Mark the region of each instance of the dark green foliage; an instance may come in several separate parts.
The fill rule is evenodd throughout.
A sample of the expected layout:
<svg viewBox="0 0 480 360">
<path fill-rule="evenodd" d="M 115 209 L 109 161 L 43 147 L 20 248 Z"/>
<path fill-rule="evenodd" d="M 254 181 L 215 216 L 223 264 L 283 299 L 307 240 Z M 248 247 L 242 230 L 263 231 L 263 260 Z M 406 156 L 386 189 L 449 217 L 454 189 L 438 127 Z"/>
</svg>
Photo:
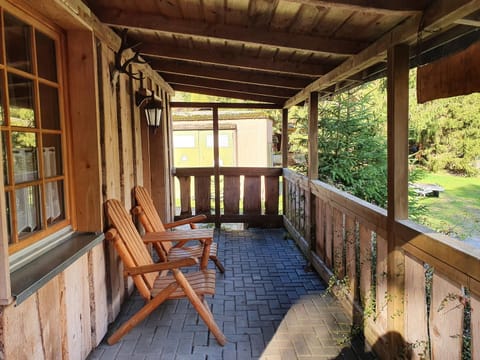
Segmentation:
<svg viewBox="0 0 480 360">
<path fill-rule="evenodd" d="M 385 138 L 381 136 L 383 125 L 374 114 L 369 95 L 362 88 L 358 91 L 340 94 L 331 101 L 323 103 L 319 110 L 320 119 L 319 124 L 319 171 L 321 180 L 334 184 L 369 202 L 382 206 L 386 206 L 386 188 L 387 184 L 386 177 L 386 143 Z"/>
<path fill-rule="evenodd" d="M 384 123 L 375 115 L 370 95 L 365 86 L 356 91 L 340 94 L 329 101 L 321 102 L 319 106 L 318 150 L 319 162 L 319 175 L 320 179 L 369 202 L 386 207 L 386 140 L 384 134 Z M 302 149 L 304 153 L 307 146 L 307 118 L 305 109 L 296 112 L 297 132 L 291 139 L 295 149 Z M 300 165 L 298 170 L 305 172 L 305 165 Z"/>
<path fill-rule="evenodd" d="M 410 139 L 420 144 L 422 158 L 420 163 L 430 171 L 447 170 L 452 173 L 468 176 L 475 176 L 480 172 L 474 166 L 474 161 L 480 159 L 480 93 L 432 101 L 425 104 L 417 104 L 414 87 L 410 91 L 411 95 L 410 120 Z M 413 72 L 411 78 L 415 79 Z"/>
</svg>

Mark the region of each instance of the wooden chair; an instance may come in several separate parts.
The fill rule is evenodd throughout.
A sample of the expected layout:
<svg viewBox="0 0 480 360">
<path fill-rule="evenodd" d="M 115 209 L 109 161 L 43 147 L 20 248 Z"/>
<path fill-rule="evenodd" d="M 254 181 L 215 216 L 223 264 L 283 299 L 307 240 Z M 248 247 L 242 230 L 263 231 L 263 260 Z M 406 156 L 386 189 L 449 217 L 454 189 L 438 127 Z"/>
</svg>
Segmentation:
<svg viewBox="0 0 480 360">
<path fill-rule="evenodd" d="M 166 232 L 167 229 L 171 229 L 179 226 L 188 224 L 194 230 L 176 230 L 175 232 L 179 238 L 185 237 L 184 241 L 179 241 L 174 245 L 168 242 L 154 243 L 154 248 L 162 261 L 171 260 L 176 260 L 187 257 L 200 257 L 203 249 L 202 245 L 190 246 L 184 246 L 188 242 L 187 237 L 190 239 L 194 238 L 195 227 L 195 223 L 203 220 L 207 217 L 204 215 L 200 215 L 170 223 L 164 224 L 161 220 L 155 207 L 152 199 L 147 190 L 141 186 L 135 186 L 134 193 L 138 206 L 134 208 L 134 213 L 139 216 L 140 221 L 144 227 L 147 234 L 146 239 L 155 239 L 154 233 Z M 213 261 L 220 272 L 224 273 L 225 269 L 217 256 L 217 244 L 214 242 L 211 243 L 209 258 Z"/>
<path fill-rule="evenodd" d="M 114 243 L 116 249 L 125 266 L 124 272 L 126 276 L 131 276 L 140 294 L 148 303 L 119 328 L 108 340 L 108 344 L 114 344 L 166 300 L 171 299 L 188 298 L 218 342 L 222 347 L 226 342 L 226 338 L 216 323 L 203 295 L 215 295 L 215 271 L 204 269 L 196 272 L 182 273 L 179 268 L 198 264 L 198 258 L 184 258 L 180 260 L 154 263 L 135 226 L 129 214 L 118 200 L 112 199 L 106 202 L 106 213 L 113 227 L 107 231 L 106 238 Z M 211 240 L 204 240 L 205 258 L 208 258 Z"/>
</svg>

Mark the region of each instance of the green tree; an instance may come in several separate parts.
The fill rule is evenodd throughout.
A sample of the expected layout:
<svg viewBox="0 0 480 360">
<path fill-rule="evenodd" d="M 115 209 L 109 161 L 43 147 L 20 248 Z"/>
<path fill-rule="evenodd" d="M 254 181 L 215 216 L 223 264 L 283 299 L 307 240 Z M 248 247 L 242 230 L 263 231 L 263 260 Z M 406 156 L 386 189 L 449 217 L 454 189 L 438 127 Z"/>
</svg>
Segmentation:
<svg viewBox="0 0 480 360">
<path fill-rule="evenodd" d="M 356 90 L 340 94 L 328 101 L 322 101 L 319 105 L 318 151 L 319 161 L 319 175 L 320 179 L 369 202 L 385 207 L 386 203 L 386 145 L 384 133 L 384 123 L 375 113 L 371 99 L 371 86 L 363 86 Z M 307 114 L 304 108 L 291 115 L 296 118 L 297 133 L 292 136 L 292 150 L 305 150 L 307 143 Z M 305 165 L 300 165 L 299 170 L 305 172 Z"/>
<path fill-rule="evenodd" d="M 410 137 L 419 144 L 422 152 L 421 156 L 423 163 L 429 171 L 447 170 L 453 173 L 469 176 L 476 176 L 479 170 L 474 167 L 474 161 L 480 158 L 480 94 L 473 94 L 466 96 L 456 97 L 445 99 L 440 99 L 423 104 L 416 104 L 415 91 L 411 91 L 412 104 L 410 110 L 411 115 L 410 122 Z"/>
</svg>

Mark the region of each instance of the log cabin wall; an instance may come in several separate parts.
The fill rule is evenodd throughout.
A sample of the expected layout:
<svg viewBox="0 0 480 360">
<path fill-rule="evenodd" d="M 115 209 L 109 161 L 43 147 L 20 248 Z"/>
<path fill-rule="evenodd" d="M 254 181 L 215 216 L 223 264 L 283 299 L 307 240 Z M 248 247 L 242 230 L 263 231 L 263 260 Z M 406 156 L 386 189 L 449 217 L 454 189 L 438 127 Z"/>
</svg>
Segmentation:
<svg viewBox="0 0 480 360">
<path fill-rule="evenodd" d="M 171 215 L 170 202 L 167 198 L 171 187 L 168 142 L 169 127 L 164 120 L 161 130 L 154 133 L 147 127 L 142 111 L 134 104 L 135 91 L 142 87 L 152 90 L 163 99 L 164 119 L 170 119 L 166 104 L 172 92 L 171 88 L 153 71 L 146 65 L 132 65 L 130 71 L 144 75 L 143 80 L 135 80 L 122 73 L 112 82 L 111 69 L 120 41 L 119 37 L 109 29 L 100 24 L 83 3 L 75 0 L 43 1 L 39 4 L 37 0 L 13 1 L 0 1 L 0 7 L 13 11 L 21 20 L 24 13 L 37 19 L 55 24 L 65 33 L 65 41 L 62 62 L 65 68 L 67 146 L 70 165 L 71 223 L 74 230 L 102 233 L 109 225 L 103 214 L 103 202 L 110 197 L 120 199 L 128 210 L 133 204 L 131 189 L 138 184 L 154 190 L 155 203 L 162 205 L 161 212 L 167 218 Z M 124 281 L 122 266 L 113 248 L 103 241 L 96 244 L 20 303 L 1 292 L 0 321 L 0 359 L 85 359 L 106 333 L 108 325 L 117 316 L 125 296 L 132 286 Z M 2 267 L 8 269 L 9 253 L 0 246 L 0 260 Z M 2 287 L 9 287 L 8 281 L 0 280 Z M 125 57 L 130 57 L 133 53 L 127 51 Z"/>
</svg>

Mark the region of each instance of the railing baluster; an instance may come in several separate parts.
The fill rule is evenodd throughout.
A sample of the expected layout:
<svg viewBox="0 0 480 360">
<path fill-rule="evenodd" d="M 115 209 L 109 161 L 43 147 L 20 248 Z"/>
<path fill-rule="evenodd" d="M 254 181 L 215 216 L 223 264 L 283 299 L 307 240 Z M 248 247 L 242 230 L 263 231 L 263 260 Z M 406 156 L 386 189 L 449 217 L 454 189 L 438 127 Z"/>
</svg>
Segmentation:
<svg viewBox="0 0 480 360">
<path fill-rule="evenodd" d="M 334 207 L 333 212 L 333 249 L 334 271 L 335 275 L 341 280 L 345 276 L 344 261 L 344 254 L 343 250 L 344 246 L 344 236 L 343 217 L 343 213 Z"/>
<path fill-rule="evenodd" d="M 471 336 L 472 340 L 472 359 L 480 359 L 480 341 L 477 340 L 480 339 L 480 295 L 473 293 L 471 295 L 471 316 L 472 332 Z"/>
<path fill-rule="evenodd" d="M 195 176 L 195 204 L 196 214 L 205 214 L 209 215 L 211 212 L 211 176 Z"/>
<path fill-rule="evenodd" d="M 376 276 L 376 323 L 380 332 L 387 332 L 387 306 L 388 302 L 387 283 L 387 268 L 388 246 L 386 239 L 377 234 L 376 245 L 377 243 Z"/>
<path fill-rule="evenodd" d="M 463 332 L 463 312 L 464 308 L 460 302 L 462 293 L 460 285 L 448 279 L 434 271 L 432 283 L 432 292 L 430 314 L 430 331 L 432 354 L 432 359 L 461 359 Z"/>
<path fill-rule="evenodd" d="M 261 214 L 261 176 L 245 176 L 244 183 L 244 214 Z"/>
<path fill-rule="evenodd" d="M 180 186 L 180 203 L 181 207 L 180 214 L 183 215 L 192 215 L 191 200 L 191 177 L 189 176 L 183 176 L 178 178 Z"/>
<path fill-rule="evenodd" d="M 332 209 L 331 204 L 327 202 L 325 205 L 325 262 L 328 267 L 332 270 L 333 264 L 332 258 L 333 246 L 333 230 L 332 213 Z"/>
<path fill-rule="evenodd" d="M 317 204 L 316 205 L 316 213 L 317 211 L 316 218 L 316 253 L 322 261 L 325 261 L 325 203 L 321 199 L 317 197 L 316 200 Z"/>
<path fill-rule="evenodd" d="M 230 215 L 239 215 L 240 186 L 240 175 L 229 176 L 225 175 L 224 178 L 224 190 L 223 194 L 224 198 L 224 213 Z"/>
<path fill-rule="evenodd" d="M 372 276 L 372 234 L 371 230 L 361 223 L 360 225 L 359 235 L 360 239 L 360 294 L 361 304 L 364 309 L 372 304 L 371 294 Z"/>
<path fill-rule="evenodd" d="M 425 269 L 423 262 L 411 256 L 405 256 L 405 312 L 406 341 L 412 344 L 412 359 L 420 359 L 422 354 L 429 351 L 428 350 L 427 315 Z M 423 357 L 428 359 L 428 356 Z"/>
<path fill-rule="evenodd" d="M 356 301 L 358 300 L 356 276 L 357 271 L 356 256 L 356 243 L 355 224 L 355 220 L 350 216 L 346 216 L 345 223 L 345 232 L 346 260 L 345 264 L 346 268 L 346 276 L 348 276 L 348 292 L 350 301 Z"/>
<path fill-rule="evenodd" d="M 277 176 L 274 177 L 270 176 L 265 176 L 265 214 L 272 215 L 278 214 L 279 206 L 279 177 Z"/>
</svg>

